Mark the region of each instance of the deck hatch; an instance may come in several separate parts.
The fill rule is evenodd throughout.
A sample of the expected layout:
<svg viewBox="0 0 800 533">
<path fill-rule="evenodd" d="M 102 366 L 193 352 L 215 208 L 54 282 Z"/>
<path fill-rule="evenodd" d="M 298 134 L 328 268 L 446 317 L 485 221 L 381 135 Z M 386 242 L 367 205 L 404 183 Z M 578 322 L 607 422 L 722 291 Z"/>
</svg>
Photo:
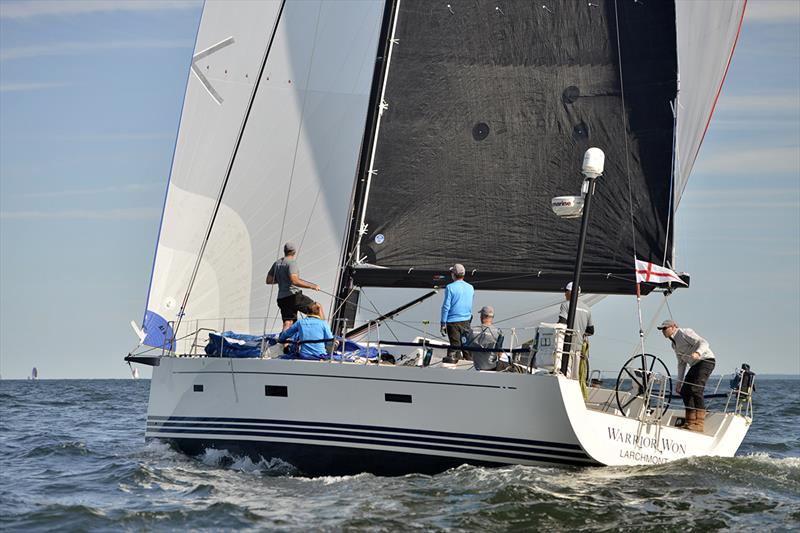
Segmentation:
<svg viewBox="0 0 800 533">
<path fill-rule="evenodd" d="M 193 387 L 193 391 L 196 392 L 203 392 L 204 390 L 204 385 L 202 384 L 194 384 Z"/>
</svg>

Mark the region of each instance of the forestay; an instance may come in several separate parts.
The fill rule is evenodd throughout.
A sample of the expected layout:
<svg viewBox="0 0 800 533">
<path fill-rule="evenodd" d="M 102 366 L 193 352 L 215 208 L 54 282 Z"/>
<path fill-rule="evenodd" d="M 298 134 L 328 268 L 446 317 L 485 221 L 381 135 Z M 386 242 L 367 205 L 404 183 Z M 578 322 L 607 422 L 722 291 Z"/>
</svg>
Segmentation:
<svg viewBox="0 0 800 533">
<path fill-rule="evenodd" d="M 382 2 L 312 0 L 299 2 L 266 1 L 206 2 L 196 44 L 192 72 L 189 77 L 157 249 L 144 324 L 147 345 L 160 346 L 173 335 L 169 322 L 176 321 L 207 234 L 208 238 L 184 312 L 179 335 L 197 327 L 223 328 L 244 333 L 259 333 L 272 328 L 277 311 L 274 292 L 263 283 L 267 269 L 281 253 L 282 242 L 292 240 L 298 243 L 302 277 L 330 287 L 335 282 L 358 154 L 361 144 L 383 7 Z M 331 305 L 328 297 L 314 294 L 326 306 Z"/>
</svg>

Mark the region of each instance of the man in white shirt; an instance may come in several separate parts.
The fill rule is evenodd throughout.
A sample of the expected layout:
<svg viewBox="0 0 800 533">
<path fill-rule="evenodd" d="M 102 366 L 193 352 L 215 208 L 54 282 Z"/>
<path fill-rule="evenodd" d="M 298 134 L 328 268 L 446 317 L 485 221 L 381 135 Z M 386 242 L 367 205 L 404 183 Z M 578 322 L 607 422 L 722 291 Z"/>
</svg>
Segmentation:
<svg viewBox="0 0 800 533">
<path fill-rule="evenodd" d="M 708 342 L 691 329 L 687 328 L 679 328 L 677 323 L 673 320 L 665 320 L 658 328 L 662 333 L 664 337 L 670 340 L 678 361 L 678 381 L 676 385 L 676 392 L 680 393 L 686 408 L 686 423 L 685 428 L 694 431 L 703 432 L 704 428 L 705 409 L 703 396 L 705 385 L 715 365 L 715 356 L 711 350 Z M 688 365 L 690 370 L 685 372 Z"/>
</svg>

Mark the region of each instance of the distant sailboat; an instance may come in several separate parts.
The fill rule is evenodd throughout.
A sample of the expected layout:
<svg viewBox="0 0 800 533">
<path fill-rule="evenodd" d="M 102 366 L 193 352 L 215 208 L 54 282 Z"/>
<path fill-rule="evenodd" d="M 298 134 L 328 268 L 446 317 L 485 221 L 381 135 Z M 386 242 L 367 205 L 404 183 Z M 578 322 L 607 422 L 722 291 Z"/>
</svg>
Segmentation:
<svg viewBox="0 0 800 533">
<path fill-rule="evenodd" d="M 140 376 L 138 368 L 134 367 L 133 366 L 132 373 L 132 379 L 136 380 L 140 378 Z"/>
<path fill-rule="evenodd" d="M 37 368 L 35 367 L 33 367 L 31 373 L 30 379 L 34 380 L 38 380 L 39 373 Z"/>
</svg>

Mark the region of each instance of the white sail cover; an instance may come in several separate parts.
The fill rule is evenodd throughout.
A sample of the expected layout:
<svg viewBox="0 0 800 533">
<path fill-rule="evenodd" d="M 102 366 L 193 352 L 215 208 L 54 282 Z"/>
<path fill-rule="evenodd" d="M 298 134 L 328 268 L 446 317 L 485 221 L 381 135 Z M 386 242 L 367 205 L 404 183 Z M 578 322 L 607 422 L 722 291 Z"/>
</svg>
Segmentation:
<svg viewBox="0 0 800 533">
<path fill-rule="evenodd" d="M 358 0 L 250 1 L 206 1 L 186 93 L 155 259 L 144 324 L 147 346 L 161 346 L 173 336 L 171 328 L 180 310 L 230 165 L 231 170 L 176 337 L 203 327 L 257 334 L 281 324 L 275 300 L 278 289 L 265 285 L 266 273 L 274 260 L 282 255 L 282 243 L 291 240 L 299 246 L 298 258 L 301 278 L 320 284 L 328 292 L 334 287 L 365 122 L 383 10 L 383 2 Z M 314 292 L 314 297 L 329 308 L 330 297 Z M 265 56 L 266 62 L 256 96 L 252 98 Z"/>
<path fill-rule="evenodd" d="M 678 48 L 679 82 L 677 121 L 677 152 L 675 186 L 675 204 L 678 205 L 708 126 L 727 71 L 743 19 L 746 0 L 676 0 L 676 24 Z"/>
</svg>

